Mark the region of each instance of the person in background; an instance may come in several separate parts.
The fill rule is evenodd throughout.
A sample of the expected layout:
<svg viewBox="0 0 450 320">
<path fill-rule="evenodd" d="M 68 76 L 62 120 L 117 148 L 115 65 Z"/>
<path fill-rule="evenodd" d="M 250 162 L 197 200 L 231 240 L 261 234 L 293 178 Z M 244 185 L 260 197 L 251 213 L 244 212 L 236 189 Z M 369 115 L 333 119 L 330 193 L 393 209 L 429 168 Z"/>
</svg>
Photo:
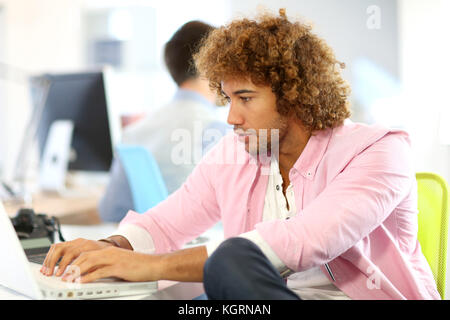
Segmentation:
<svg viewBox="0 0 450 320">
<path fill-rule="evenodd" d="M 190 138 L 185 140 L 192 143 L 186 146 L 194 151 L 201 150 L 203 154 L 217 142 L 213 139 L 196 139 L 199 130 L 205 132 L 215 129 L 224 134 L 228 127 L 225 122 L 220 120 L 217 110 L 215 93 L 210 90 L 208 81 L 198 76 L 193 61 L 193 55 L 196 51 L 201 39 L 206 36 L 215 27 L 199 21 L 190 21 L 179 28 L 165 45 L 164 52 L 165 65 L 178 88 L 171 102 L 151 113 L 143 119 L 127 126 L 124 130 L 122 140 L 123 144 L 139 145 L 147 148 L 153 156 L 158 164 L 169 195 L 179 188 L 194 168 L 195 162 L 193 158 L 179 161 L 173 159 L 173 153 L 181 139 L 177 133 L 187 133 Z M 132 195 L 126 175 L 120 159 L 114 158 L 110 172 L 110 181 L 98 207 L 100 216 L 103 221 L 114 222 L 120 221 L 130 209 L 134 208 Z"/>
</svg>

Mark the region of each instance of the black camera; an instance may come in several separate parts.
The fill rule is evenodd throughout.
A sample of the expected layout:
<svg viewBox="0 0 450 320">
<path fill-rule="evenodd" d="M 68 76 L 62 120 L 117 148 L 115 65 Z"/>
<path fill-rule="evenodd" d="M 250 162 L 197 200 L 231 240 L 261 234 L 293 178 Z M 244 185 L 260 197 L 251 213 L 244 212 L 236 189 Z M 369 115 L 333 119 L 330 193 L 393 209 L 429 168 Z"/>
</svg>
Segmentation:
<svg viewBox="0 0 450 320">
<path fill-rule="evenodd" d="M 15 217 L 11 218 L 12 223 L 20 240 L 31 239 L 44 238 L 48 238 L 50 241 L 50 243 L 54 243 L 55 237 L 55 233 L 58 232 L 61 241 L 65 241 L 61 233 L 59 220 L 54 217 L 49 217 L 44 214 L 36 214 L 32 209 L 24 208 L 19 210 Z"/>
</svg>

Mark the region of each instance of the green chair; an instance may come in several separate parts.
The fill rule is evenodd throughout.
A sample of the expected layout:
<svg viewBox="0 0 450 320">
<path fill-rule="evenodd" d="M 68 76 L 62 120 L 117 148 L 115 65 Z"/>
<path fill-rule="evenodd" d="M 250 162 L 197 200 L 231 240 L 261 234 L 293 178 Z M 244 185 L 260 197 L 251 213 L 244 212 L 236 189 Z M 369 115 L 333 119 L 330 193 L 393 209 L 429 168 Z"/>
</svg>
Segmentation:
<svg viewBox="0 0 450 320">
<path fill-rule="evenodd" d="M 418 240 L 421 246 L 422 251 L 430 266 L 440 294 L 442 299 L 445 299 L 446 266 L 447 258 L 447 242 L 448 220 L 447 207 L 448 209 L 448 190 L 446 181 L 439 175 L 432 173 L 421 172 L 416 174 L 418 192 L 418 208 L 419 212 L 418 219 Z"/>
</svg>

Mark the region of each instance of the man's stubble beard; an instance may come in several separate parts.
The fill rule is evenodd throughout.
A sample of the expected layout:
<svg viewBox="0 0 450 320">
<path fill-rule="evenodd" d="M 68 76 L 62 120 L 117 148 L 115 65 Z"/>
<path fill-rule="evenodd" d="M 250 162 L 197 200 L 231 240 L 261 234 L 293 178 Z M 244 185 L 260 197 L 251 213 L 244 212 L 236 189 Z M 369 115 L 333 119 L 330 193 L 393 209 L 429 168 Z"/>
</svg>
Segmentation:
<svg viewBox="0 0 450 320">
<path fill-rule="evenodd" d="M 246 151 L 253 157 L 259 158 L 270 157 L 274 157 L 274 156 L 278 159 L 279 152 L 279 148 L 282 142 L 286 136 L 288 131 L 288 126 L 289 126 L 287 118 L 281 116 L 274 120 L 270 125 L 270 129 L 261 129 L 257 130 L 257 138 L 250 138 L 249 144 L 246 147 Z"/>
</svg>

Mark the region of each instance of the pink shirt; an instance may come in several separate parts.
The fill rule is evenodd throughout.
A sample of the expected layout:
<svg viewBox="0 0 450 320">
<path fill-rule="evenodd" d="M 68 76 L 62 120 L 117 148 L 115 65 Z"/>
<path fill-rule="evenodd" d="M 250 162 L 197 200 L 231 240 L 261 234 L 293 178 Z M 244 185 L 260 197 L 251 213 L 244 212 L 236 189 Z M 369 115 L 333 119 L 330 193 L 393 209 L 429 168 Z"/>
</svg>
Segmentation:
<svg viewBox="0 0 450 320">
<path fill-rule="evenodd" d="M 180 249 L 182 245 L 205 231 L 221 219 L 226 239 L 256 229 L 287 267 L 294 271 L 303 271 L 319 265 L 325 275 L 329 277 L 323 265 L 327 262 L 335 278 L 334 284 L 352 299 L 440 299 L 431 271 L 417 241 L 417 195 L 415 175 L 411 159 L 409 138 L 407 132 L 353 123 L 348 120 L 343 126 L 318 132 L 310 138 L 304 150 L 289 173 L 289 179 L 294 188 L 297 215 L 287 220 L 262 221 L 262 216 L 270 163 L 262 164 L 246 153 L 234 134 L 229 134 L 201 160 L 185 183 L 166 200 L 142 215 L 130 211 L 120 224 L 132 223 L 146 229 L 152 237 L 157 254 Z"/>
</svg>

